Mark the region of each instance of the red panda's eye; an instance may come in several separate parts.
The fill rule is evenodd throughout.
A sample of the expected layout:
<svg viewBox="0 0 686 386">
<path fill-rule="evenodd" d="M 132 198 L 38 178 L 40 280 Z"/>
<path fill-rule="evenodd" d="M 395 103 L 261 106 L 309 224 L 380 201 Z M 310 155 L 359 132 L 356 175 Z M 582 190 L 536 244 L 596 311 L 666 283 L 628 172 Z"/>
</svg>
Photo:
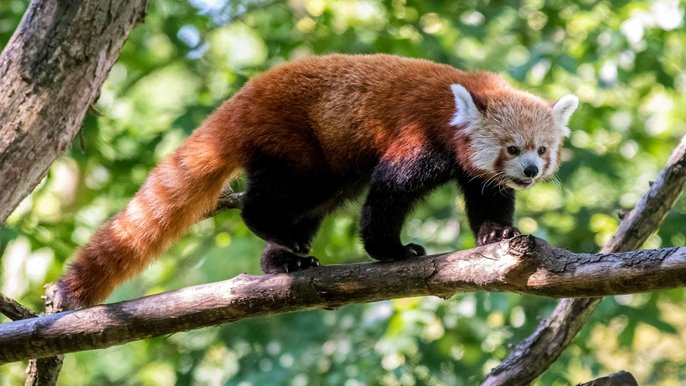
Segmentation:
<svg viewBox="0 0 686 386">
<path fill-rule="evenodd" d="M 511 146 L 507 147 L 507 152 L 511 155 L 518 155 L 520 152 L 519 148 L 515 146 Z"/>
<path fill-rule="evenodd" d="M 545 146 L 542 146 L 538 148 L 538 154 L 541 155 L 545 154 L 546 150 L 547 150 Z"/>
</svg>

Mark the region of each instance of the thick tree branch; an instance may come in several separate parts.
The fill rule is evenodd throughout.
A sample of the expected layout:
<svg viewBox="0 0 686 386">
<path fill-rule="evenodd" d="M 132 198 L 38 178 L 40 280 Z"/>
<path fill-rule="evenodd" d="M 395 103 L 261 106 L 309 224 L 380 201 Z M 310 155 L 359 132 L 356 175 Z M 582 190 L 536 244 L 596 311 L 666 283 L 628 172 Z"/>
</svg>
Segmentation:
<svg viewBox="0 0 686 386">
<path fill-rule="evenodd" d="M 367 302 L 400 297 L 434 295 L 445 297 L 464 291 L 508 291 L 554 297 L 569 296 L 595 296 L 620 294 L 683 286 L 686 281 L 686 247 L 607 254 L 577 254 L 551 246 L 541 239 L 530 236 L 520 236 L 513 239 L 465 251 L 388 263 L 353 264 L 323 267 L 287 274 L 257 276 L 244 274 L 230 280 L 187 288 L 130 301 L 0 324 L 0 363 L 90 349 L 103 348 L 136 340 L 269 314 L 338 307 L 345 304 Z"/>
<path fill-rule="evenodd" d="M 577 334 L 600 302 L 601 298 L 562 299 L 549 318 L 543 321 L 532 335 L 517 345 L 505 360 L 491 371 L 482 385 L 527 385 L 531 383 L 556 360 Z M 615 234 L 601 252 L 606 253 L 631 250 L 640 247 L 657 228 L 670 209 L 674 204 L 686 185 L 686 135 L 673 152 L 668 162 L 650 188 L 639 201 L 632 211 L 625 216 Z M 610 278 L 614 273 L 609 271 L 606 276 Z"/>
</svg>

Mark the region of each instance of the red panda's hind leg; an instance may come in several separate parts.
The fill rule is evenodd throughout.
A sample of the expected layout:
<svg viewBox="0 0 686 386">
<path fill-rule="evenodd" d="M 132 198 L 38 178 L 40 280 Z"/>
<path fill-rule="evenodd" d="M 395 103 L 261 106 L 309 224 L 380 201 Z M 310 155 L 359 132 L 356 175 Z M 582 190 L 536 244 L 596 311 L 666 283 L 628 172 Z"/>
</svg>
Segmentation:
<svg viewBox="0 0 686 386">
<path fill-rule="evenodd" d="M 308 268 L 319 266 L 319 262 L 314 256 L 309 256 L 311 243 L 320 225 L 324 214 L 317 214 L 306 216 L 292 212 L 277 206 L 288 206 L 291 200 L 287 198 L 280 200 L 270 200 L 270 204 L 264 201 L 252 198 L 249 189 L 244 202 L 241 214 L 247 226 L 257 235 L 267 241 L 261 260 L 261 267 L 265 273 L 274 273 L 291 272 Z M 253 187 L 252 193 L 256 194 Z"/>
<path fill-rule="evenodd" d="M 312 256 L 300 256 L 293 253 L 282 247 L 270 242 L 267 242 L 261 258 L 261 267 L 264 273 L 271 274 L 293 272 L 321 265 L 318 259 Z"/>
<path fill-rule="evenodd" d="M 331 201 L 341 184 L 329 173 L 298 170 L 286 160 L 263 154 L 255 155 L 246 167 L 248 187 L 243 200 L 241 215 L 246 226 L 255 234 L 268 242 L 262 257 L 261 264 L 265 273 L 290 272 L 320 265 L 316 258 L 308 256 L 311 243 L 329 207 L 327 203 Z"/>
<path fill-rule="evenodd" d="M 249 186 L 245 194 L 241 211 L 241 217 L 248 228 L 258 236 L 298 255 L 305 256 L 310 250 L 310 244 L 316 233 L 323 217 L 324 213 L 318 213 L 317 208 L 321 203 L 318 197 L 313 197 L 306 191 L 301 191 L 298 186 L 285 183 L 279 186 L 265 186 L 249 177 Z"/>
</svg>

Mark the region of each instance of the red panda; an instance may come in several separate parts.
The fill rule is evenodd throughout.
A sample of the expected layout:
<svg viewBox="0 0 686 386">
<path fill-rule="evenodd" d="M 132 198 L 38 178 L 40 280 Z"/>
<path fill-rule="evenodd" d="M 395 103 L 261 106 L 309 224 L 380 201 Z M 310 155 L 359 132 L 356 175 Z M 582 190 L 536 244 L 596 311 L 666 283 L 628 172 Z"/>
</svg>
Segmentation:
<svg viewBox="0 0 686 386">
<path fill-rule="evenodd" d="M 246 225 L 267 243 L 260 262 L 265 273 L 289 272 L 319 265 L 318 259 L 309 256 L 310 244 L 324 216 L 347 199 L 358 195 L 366 185 L 370 187 L 361 214 L 361 233 L 366 251 L 376 260 L 395 260 L 425 255 L 425 249 L 418 244 L 401 244 L 400 232 L 406 217 L 415 203 L 439 185 L 456 180 L 465 195 L 467 218 L 479 245 L 520 234 L 513 225 L 514 191 L 550 176 L 558 169 L 562 139 L 568 135 L 567 123 L 579 100 L 571 94 L 553 104 L 511 87 L 501 76 L 487 72 L 464 72 L 447 65 L 388 55 L 330 55 L 284 64 L 254 78 L 215 111 L 175 152 L 156 167 L 126 208 L 106 222 L 82 249 L 58 283 L 65 307 L 75 308 L 93 305 L 104 300 L 115 287 L 138 273 L 214 206 L 226 182 L 245 170 L 248 182 L 241 214 Z"/>
</svg>

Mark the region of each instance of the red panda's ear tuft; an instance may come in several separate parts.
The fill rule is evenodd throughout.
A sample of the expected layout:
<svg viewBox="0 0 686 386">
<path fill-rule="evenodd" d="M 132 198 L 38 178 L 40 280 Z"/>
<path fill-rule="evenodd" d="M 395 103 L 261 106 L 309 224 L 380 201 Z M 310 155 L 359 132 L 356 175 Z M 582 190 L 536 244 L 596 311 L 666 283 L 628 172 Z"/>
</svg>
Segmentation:
<svg viewBox="0 0 686 386">
<path fill-rule="evenodd" d="M 569 94 L 564 96 L 557 101 L 552 108 L 554 120 L 557 125 L 564 129 L 565 136 L 569 136 L 569 130 L 567 126 L 569 120 L 572 114 L 577 108 L 579 104 L 578 96 L 573 95 Z"/>
<path fill-rule="evenodd" d="M 476 100 L 472 94 L 461 85 L 457 84 L 453 84 L 450 86 L 454 96 L 456 112 L 450 122 L 450 125 L 455 126 L 461 126 L 468 130 L 473 127 L 477 126 L 481 122 L 482 112 L 485 107 L 481 102 Z"/>
</svg>

